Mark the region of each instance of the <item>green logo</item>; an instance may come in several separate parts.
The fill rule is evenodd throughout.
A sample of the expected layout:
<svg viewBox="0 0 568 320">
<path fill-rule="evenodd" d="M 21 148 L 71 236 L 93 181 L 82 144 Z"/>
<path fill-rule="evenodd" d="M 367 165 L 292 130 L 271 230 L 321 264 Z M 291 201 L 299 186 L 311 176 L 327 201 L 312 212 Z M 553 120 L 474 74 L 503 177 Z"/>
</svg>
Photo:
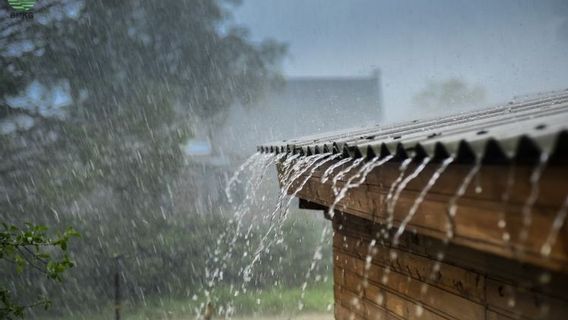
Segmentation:
<svg viewBox="0 0 568 320">
<path fill-rule="evenodd" d="M 8 0 L 9 5 L 15 10 L 18 11 L 29 11 L 34 6 L 37 1 L 38 0 Z"/>
</svg>

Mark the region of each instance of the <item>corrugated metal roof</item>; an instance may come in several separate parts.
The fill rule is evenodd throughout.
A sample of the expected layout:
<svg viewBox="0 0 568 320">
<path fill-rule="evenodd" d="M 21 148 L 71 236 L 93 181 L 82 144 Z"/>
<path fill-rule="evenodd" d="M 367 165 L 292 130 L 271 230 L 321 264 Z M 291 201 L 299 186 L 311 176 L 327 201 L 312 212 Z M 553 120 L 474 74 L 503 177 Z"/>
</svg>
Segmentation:
<svg viewBox="0 0 568 320">
<path fill-rule="evenodd" d="M 325 152 L 343 153 L 347 156 L 357 157 L 366 156 L 371 157 L 395 154 L 397 158 L 418 157 L 430 156 L 438 160 L 452 155 L 458 161 L 471 161 L 479 157 L 486 162 L 500 162 L 512 160 L 532 161 L 538 158 L 541 153 L 554 154 L 567 153 L 568 107 L 568 89 L 495 107 L 426 120 L 418 120 L 390 125 L 355 128 L 264 144 L 257 148 L 262 152 L 315 154 Z"/>
</svg>

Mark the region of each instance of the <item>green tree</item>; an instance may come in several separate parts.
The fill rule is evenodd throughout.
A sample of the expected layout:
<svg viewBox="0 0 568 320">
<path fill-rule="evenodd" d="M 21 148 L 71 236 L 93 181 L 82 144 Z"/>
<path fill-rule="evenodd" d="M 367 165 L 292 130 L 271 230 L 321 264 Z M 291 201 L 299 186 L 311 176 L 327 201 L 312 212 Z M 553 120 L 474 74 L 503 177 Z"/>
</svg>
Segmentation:
<svg viewBox="0 0 568 320">
<path fill-rule="evenodd" d="M 70 228 L 63 233 L 50 238 L 47 234 L 48 228 L 44 226 L 27 224 L 22 228 L 2 223 L 0 233 L 0 264 L 18 274 L 23 273 L 27 268 L 46 276 L 49 280 L 61 281 L 63 273 L 74 265 L 67 252 L 68 245 L 70 238 L 80 236 L 76 231 Z M 0 319 L 23 318 L 25 310 L 39 305 L 47 310 L 52 302 L 45 296 L 40 296 L 26 304 L 20 303 L 26 299 L 13 296 L 5 282 L 5 277 L 0 284 Z M 53 252 L 57 248 L 60 252 Z"/>
<path fill-rule="evenodd" d="M 278 78 L 278 62 L 286 47 L 273 41 L 252 44 L 244 29 L 230 26 L 230 10 L 235 1 L 198 0 L 194 1 L 108 0 L 84 1 L 58 0 L 38 3 L 34 9 L 34 20 L 11 20 L 2 25 L 0 84 L 7 88 L 0 97 L 0 120 L 15 121 L 23 117 L 34 124 L 0 136 L 0 152 L 6 156 L 0 165 L 0 186 L 7 196 L 0 199 L 0 207 L 13 215 L 0 215 L 0 221 L 16 224 L 25 219 L 40 224 L 59 226 L 73 225 L 82 233 L 82 241 L 75 246 L 77 268 L 71 270 L 68 283 L 58 287 L 46 286 L 61 293 L 59 302 L 71 305 L 107 295 L 110 287 L 109 276 L 114 270 L 110 258 L 118 253 L 126 254 L 123 278 L 127 280 L 129 296 L 143 297 L 150 294 L 184 289 L 199 282 L 200 263 L 207 240 L 194 236 L 222 226 L 214 216 L 205 219 L 192 212 L 174 213 L 171 204 L 171 189 L 181 173 L 185 159 L 180 147 L 192 133 L 191 123 L 209 120 L 220 115 L 233 103 L 247 103 L 253 100 L 265 86 Z M 72 102 L 63 107 L 14 103 L 13 97 L 26 91 L 30 84 L 40 84 L 47 92 L 62 91 Z M 43 284 L 42 280 L 32 275 L 28 280 Z M 2 2 L 4 12 L 11 10 Z"/>
</svg>

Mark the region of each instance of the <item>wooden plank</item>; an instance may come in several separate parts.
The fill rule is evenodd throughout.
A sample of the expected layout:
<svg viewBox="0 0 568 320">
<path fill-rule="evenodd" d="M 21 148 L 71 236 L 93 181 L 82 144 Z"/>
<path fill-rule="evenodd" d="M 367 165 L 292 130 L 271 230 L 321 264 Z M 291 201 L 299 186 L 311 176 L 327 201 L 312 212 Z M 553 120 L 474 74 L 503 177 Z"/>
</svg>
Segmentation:
<svg viewBox="0 0 568 320">
<path fill-rule="evenodd" d="M 556 299 L 560 299 L 568 303 L 568 296 L 566 296 L 565 291 L 568 286 L 568 276 L 564 273 L 555 272 L 531 265 L 521 263 L 518 261 L 493 255 L 456 245 L 451 244 L 447 246 L 435 239 L 417 235 L 408 234 L 403 249 L 408 251 L 414 255 L 423 256 L 435 259 L 436 255 L 441 251 L 445 252 L 444 262 L 451 265 L 484 275 L 485 279 L 492 279 L 527 290 L 538 292 Z M 542 282 L 543 276 L 551 280 L 547 282 Z"/>
<path fill-rule="evenodd" d="M 365 315 L 365 319 L 421 319 L 444 320 L 453 318 L 444 317 L 426 308 L 421 308 L 418 314 L 418 304 L 410 299 L 406 297 L 387 290 L 383 290 L 384 299 L 381 305 L 373 302 L 376 298 L 370 297 L 367 290 L 382 290 L 378 287 L 371 285 L 366 289 L 362 297 L 357 293 L 351 290 L 357 290 L 355 283 L 348 287 L 341 287 L 338 291 L 336 303 L 342 303 L 348 309 L 351 316 L 360 316 L 363 311 Z M 359 279 L 355 274 L 355 278 Z"/>
<path fill-rule="evenodd" d="M 334 315 L 336 320 L 359 320 L 366 319 L 355 314 L 349 309 L 345 307 L 341 304 L 335 303 Z"/>
<path fill-rule="evenodd" d="M 385 275 L 385 269 L 375 265 L 372 265 L 368 272 L 368 282 L 373 285 L 388 289 L 401 295 L 412 301 L 416 304 L 421 303 L 434 309 L 444 313 L 454 318 L 465 319 L 479 319 L 484 317 L 485 307 L 463 297 L 413 279 L 395 271 L 391 270 L 388 276 L 388 280 L 385 284 L 381 281 Z M 352 276 L 350 268 L 345 268 L 346 289 L 356 292 L 360 282 L 362 274 Z M 420 291 L 424 285 L 427 289 L 423 295 Z M 356 283 L 347 284 L 351 281 L 360 281 Z M 365 265 L 363 261 L 357 260 L 359 263 Z M 351 261 L 356 260 L 348 257 Z M 409 315 L 405 313 L 405 317 Z"/>
<path fill-rule="evenodd" d="M 333 218 L 334 234 L 333 238 L 336 315 L 338 319 L 513 319 L 565 319 L 568 314 L 568 297 L 565 293 L 568 283 L 568 228 L 565 224 L 549 257 L 543 257 L 540 252 L 558 208 L 568 192 L 568 167 L 551 166 L 545 170 L 540 185 L 540 194 L 532 210 L 532 220 L 527 230 L 529 237 L 523 242 L 518 235 L 524 230 L 523 207 L 531 192 L 530 176 L 534 168 L 530 166 L 520 166 L 515 169 L 515 183 L 510 191 L 510 201 L 505 205 L 502 199 L 511 175 L 507 166 L 485 166 L 460 200 L 456 218 L 456 233 L 451 243 L 445 245 L 448 203 L 472 166 L 451 165 L 428 194 L 411 221 L 398 246 L 394 247 L 385 233 L 391 236 L 414 204 L 419 193 L 439 164 L 430 165 L 401 193 L 394 212 L 394 229 L 385 230 L 384 224 L 387 220 L 386 198 L 392 182 L 399 176 L 397 164 L 389 163 L 370 174 L 365 184 L 348 192 L 346 197 L 336 207 L 337 212 Z M 322 184 L 318 176 L 324 171 L 325 166 L 310 178 L 298 195 L 312 207 L 324 210 L 332 204 L 335 198 L 330 182 Z M 365 263 L 371 239 L 379 240 L 370 268 L 365 272 Z M 430 279 L 432 268 L 440 252 L 444 252 L 444 260 L 434 279 Z M 349 175 L 336 185 L 340 188 Z M 499 226 L 505 218 L 506 227 Z M 414 170 L 412 165 L 406 174 Z M 478 186 L 482 192 L 475 192 Z"/>
<path fill-rule="evenodd" d="M 489 310 L 490 309 L 512 317 L 519 317 L 527 319 L 544 318 L 554 320 L 559 320 L 566 319 L 568 312 L 568 304 L 564 301 L 546 296 L 537 292 L 527 290 L 492 279 L 487 279 L 487 298 Z"/>
<path fill-rule="evenodd" d="M 404 295 L 417 302 L 421 302 L 438 310 L 443 310 L 450 315 L 457 317 L 461 312 L 466 311 L 474 317 L 470 318 L 480 317 L 484 311 L 482 306 L 459 296 L 432 286 L 427 285 L 427 295 L 421 296 L 420 291 L 423 283 L 419 280 L 413 279 L 393 269 L 388 276 L 389 280 L 385 287 Z M 365 262 L 359 258 L 347 255 L 348 254 L 336 250 L 334 254 L 334 260 L 337 266 L 345 271 L 345 287 L 349 290 L 355 293 L 360 291 Z M 367 274 L 370 283 L 378 284 L 384 276 L 384 269 L 376 265 L 372 265 Z M 376 299 L 376 296 L 370 296 L 369 299 Z"/>
<path fill-rule="evenodd" d="M 347 308 L 354 314 L 363 318 L 365 318 L 366 314 L 365 307 L 361 302 L 360 298 L 353 292 L 344 287 L 334 286 L 335 294 L 335 299 L 340 302 L 343 306 Z"/>
<path fill-rule="evenodd" d="M 479 178 L 476 177 L 464 195 L 463 199 L 486 200 L 500 202 L 509 182 L 510 167 L 502 165 L 483 165 L 479 172 Z M 550 165 L 545 169 L 540 186 L 541 190 L 537 205 L 550 206 L 559 206 L 568 192 L 568 186 L 565 181 L 568 176 L 568 167 L 559 165 Z M 453 196 L 463 179 L 471 169 L 473 165 L 461 164 L 451 164 L 443 174 L 431 191 L 434 194 Z M 530 181 L 530 176 L 534 170 L 534 166 L 526 165 L 519 165 L 514 168 L 513 187 L 510 193 L 510 203 L 520 205 L 524 204 L 531 188 Z M 390 162 L 374 169 L 367 177 L 365 184 L 388 189 L 398 176 L 400 163 Z M 406 190 L 419 192 L 440 164 L 433 163 L 428 165 L 420 175 L 408 184 Z M 323 173 L 332 163 L 321 166 L 313 175 L 314 179 L 319 181 Z M 410 173 L 417 167 L 414 163 L 408 166 L 406 174 Z M 350 176 L 349 174 L 339 180 L 345 182 Z M 474 191 L 478 185 L 482 192 Z M 336 173 L 347 165 L 335 170 Z"/>
<path fill-rule="evenodd" d="M 363 279 L 362 274 L 358 274 L 356 270 L 350 270 L 346 265 L 346 268 L 344 272 L 345 278 L 344 277 L 345 282 L 343 287 L 352 292 L 359 295 L 359 294 L 362 295 L 364 290 L 363 285 Z M 354 259 L 350 257 L 346 257 L 349 259 L 354 260 Z"/>
<path fill-rule="evenodd" d="M 345 280 L 344 274 L 344 270 L 335 264 L 334 265 L 333 271 L 334 283 L 341 286 L 344 286 Z"/>
<path fill-rule="evenodd" d="M 486 318 L 484 319 L 491 320 L 514 320 L 515 318 L 510 317 L 493 311 L 491 310 L 486 310 Z"/>
<path fill-rule="evenodd" d="M 410 309 L 416 309 L 416 306 L 410 303 L 401 297 L 398 296 L 387 291 L 385 294 L 385 303 L 387 310 L 389 310 L 399 317 L 405 319 L 409 319 L 410 314 L 414 311 Z"/>
<path fill-rule="evenodd" d="M 446 298 L 444 291 L 478 304 L 482 308 L 477 310 L 476 316 L 497 319 L 521 318 L 526 319 L 539 318 L 541 310 L 549 310 L 546 319 L 564 319 L 568 311 L 568 297 L 564 294 L 568 283 L 565 274 L 550 272 L 542 269 L 462 247 L 451 245 L 445 247 L 437 240 L 419 235 L 407 234 L 402 239 L 401 246 L 393 249 L 388 243 L 378 243 L 379 249 L 368 272 L 369 284 L 364 290 L 361 285 L 365 269 L 365 261 L 372 235 L 376 234 L 377 226 L 364 219 L 345 215 L 338 215 L 334 222 L 333 246 L 334 250 L 334 270 L 340 270 L 344 288 L 367 302 L 388 310 L 401 317 L 411 318 L 412 314 L 408 312 L 408 303 L 416 304 L 422 301 L 425 310 L 436 310 L 433 316 L 462 319 L 457 313 L 468 310 L 460 302 Z M 411 282 L 421 283 L 428 280 L 418 270 L 428 270 L 438 252 L 442 249 L 446 250 L 446 258 L 440 270 L 443 281 L 427 282 L 432 286 L 444 292 L 436 301 L 421 300 L 415 296 L 421 289 Z M 389 282 L 385 285 L 380 282 L 387 266 L 391 268 Z M 515 305 L 508 308 L 509 298 L 507 289 L 515 293 Z M 388 293 L 397 295 L 389 305 L 386 304 Z M 427 297 L 439 296 L 435 291 L 428 287 Z M 394 262 L 390 260 L 390 250 L 397 252 L 397 258 Z M 449 306 L 436 304 L 439 299 L 450 304 Z M 462 290 L 463 282 L 467 284 Z"/>
<path fill-rule="evenodd" d="M 377 244 L 377 251 L 373 258 L 372 263 L 382 267 L 389 267 L 393 270 L 419 281 L 423 281 L 440 288 L 465 297 L 471 300 L 481 303 L 485 301 L 484 277 L 480 274 L 452 265 L 445 263 L 441 263 L 440 271 L 435 279 L 430 279 L 434 265 L 436 260 L 409 253 L 399 248 L 397 249 Z M 338 232 L 334 238 L 334 246 L 339 251 L 356 256 L 359 260 L 364 261 L 368 253 L 368 249 L 369 241 L 363 241 L 349 237 L 343 237 Z M 391 260 L 391 253 L 395 253 L 397 257 L 396 261 Z"/>
<path fill-rule="evenodd" d="M 365 290 L 364 295 L 366 300 L 376 305 L 384 308 L 386 304 L 387 296 L 388 291 L 384 288 L 378 286 L 370 285 L 365 288 Z"/>
<path fill-rule="evenodd" d="M 538 267 L 520 263 L 516 261 L 460 246 L 452 244 L 447 245 L 436 239 L 406 232 L 402 237 L 398 247 L 393 249 L 389 243 L 384 241 L 378 241 L 377 246 L 384 249 L 378 251 L 373 263 L 385 266 L 390 263 L 391 268 L 398 268 L 400 272 L 413 276 L 408 272 L 404 273 L 407 267 L 397 267 L 408 256 L 417 261 L 418 265 L 422 264 L 427 268 L 431 261 L 435 261 L 439 252 L 444 252 L 445 257 L 441 265 L 441 270 L 455 270 L 447 274 L 457 272 L 456 279 L 469 279 L 465 287 L 471 289 L 463 291 L 457 290 L 453 292 L 468 296 L 473 299 L 483 293 L 483 279 L 478 279 L 478 275 L 515 285 L 519 287 L 538 292 L 561 299 L 568 302 L 568 298 L 565 294 L 565 289 L 568 285 L 568 277 L 564 274 L 546 270 Z M 367 223 L 365 219 L 347 215 L 337 215 L 334 224 L 334 250 L 339 250 L 364 260 L 368 252 L 368 245 L 374 235 L 381 229 L 379 225 Z M 389 251 L 396 251 L 399 261 L 395 264 L 390 262 Z M 441 283 L 433 282 L 432 285 L 441 286 L 446 290 L 452 291 L 451 286 Z M 546 283 L 542 282 L 544 274 L 551 280 Z M 342 218 L 344 228 L 340 230 L 337 228 Z M 472 296 L 466 292 L 478 292 Z M 383 258 L 379 258 L 382 254 Z"/>
<path fill-rule="evenodd" d="M 397 316 L 383 307 L 381 307 L 368 301 L 364 301 L 366 313 L 366 319 L 371 320 L 397 320 L 404 319 Z"/>
<path fill-rule="evenodd" d="M 386 297 L 387 305 L 396 305 L 400 303 L 404 303 L 403 308 L 405 309 L 406 317 L 405 319 L 416 320 L 439 320 L 458 319 L 456 318 L 444 317 L 439 314 L 434 312 L 428 308 L 420 307 L 415 303 L 409 300 L 406 300 L 397 295 L 387 291 Z"/>
<path fill-rule="evenodd" d="M 512 247 L 521 247 L 516 236 L 522 228 L 522 219 L 520 214 L 507 213 L 507 224 L 512 239 L 508 242 L 503 240 L 503 231 L 499 226 L 499 216 L 503 213 L 501 204 L 486 202 L 482 203 L 469 201 L 461 199 L 456 221 L 457 227 L 454 242 L 463 245 L 509 258 L 513 258 L 543 266 L 556 270 L 568 271 L 568 233 L 562 232 L 552 251 L 551 257 L 545 258 L 540 255 L 540 248 L 545 240 L 547 233 L 541 230 L 549 230 L 551 221 L 554 214 L 550 208 L 535 207 L 533 211 L 533 221 L 529 229 L 529 240 L 521 244 L 525 251 L 520 255 Z M 407 230 L 413 230 L 422 234 L 442 239 L 446 238 L 446 228 L 447 222 L 445 212 L 447 208 L 448 197 L 442 198 L 430 195 L 420 207 L 416 215 L 409 225 Z M 349 201 L 338 207 L 351 214 L 380 223 L 385 221 L 387 216 L 384 210 L 384 205 L 380 194 L 372 193 L 363 188 L 359 188 L 351 191 L 348 196 Z M 332 191 L 317 181 L 310 180 L 300 194 L 300 197 L 310 197 L 310 201 L 326 206 L 330 205 L 334 198 Z M 396 226 L 405 218 L 417 195 L 410 192 L 402 192 L 394 214 Z M 521 208 L 511 207 L 517 211 Z"/>
</svg>

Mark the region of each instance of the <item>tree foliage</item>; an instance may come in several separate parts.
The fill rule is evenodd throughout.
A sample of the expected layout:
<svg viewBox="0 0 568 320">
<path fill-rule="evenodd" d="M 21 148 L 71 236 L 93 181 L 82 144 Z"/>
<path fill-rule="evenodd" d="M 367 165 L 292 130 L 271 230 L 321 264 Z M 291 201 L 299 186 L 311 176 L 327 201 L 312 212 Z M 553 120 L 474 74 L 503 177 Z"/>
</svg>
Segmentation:
<svg viewBox="0 0 568 320">
<path fill-rule="evenodd" d="M 59 227 L 73 225 L 83 236 L 74 248 L 77 267 L 70 271 L 67 283 L 57 286 L 34 274 L 27 275 L 22 282 L 15 281 L 14 287 L 24 294 L 33 294 L 23 284 L 31 282 L 58 294 L 54 305 L 76 306 L 97 297 L 110 296 L 113 255 L 124 254 L 122 280 L 127 283 L 127 296 L 142 299 L 148 295 L 166 292 L 184 293 L 199 286 L 206 257 L 204 248 L 222 225 L 223 215 L 193 212 L 175 205 L 171 191 L 195 174 L 180 148 L 193 133 L 192 123 L 210 121 L 222 116 L 232 103 L 248 103 L 257 97 L 265 86 L 278 79 L 278 61 L 285 51 L 284 45 L 270 40 L 256 44 L 249 40 L 246 30 L 231 23 L 230 11 L 235 1 L 198 0 L 194 1 L 108 0 L 56 0 L 38 2 L 34 9 L 34 20 L 4 19 L 0 25 L 0 60 L 3 67 L 0 71 L 0 122 L 17 124 L 16 129 L 0 135 L 0 152 L 5 156 L 0 163 L 0 188 L 6 196 L 0 199 L 0 208 L 12 215 L 0 214 L 0 221 L 17 226 L 22 220 Z M 9 16 L 10 9 L 3 1 L 0 5 L 0 15 Z M 33 100 L 28 97 L 43 91 L 44 98 Z M 65 103 L 53 102 L 64 96 Z M 196 182 L 189 187 L 199 187 Z"/>
<path fill-rule="evenodd" d="M 67 253 L 69 240 L 80 235 L 70 227 L 64 233 L 51 237 L 47 235 L 47 226 L 27 224 L 22 228 L 2 223 L 0 233 L 0 263 L 13 268 L 17 274 L 21 274 L 27 269 L 43 275 L 50 280 L 61 281 L 66 270 L 75 265 Z M 0 319 L 23 318 L 25 310 L 37 306 L 41 306 L 47 310 L 52 302 L 45 296 L 41 295 L 34 300 L 26 304 L 19 303 L 23 298 L 14 297 L 4 279 L 0 284 Z"/>
</svg>

